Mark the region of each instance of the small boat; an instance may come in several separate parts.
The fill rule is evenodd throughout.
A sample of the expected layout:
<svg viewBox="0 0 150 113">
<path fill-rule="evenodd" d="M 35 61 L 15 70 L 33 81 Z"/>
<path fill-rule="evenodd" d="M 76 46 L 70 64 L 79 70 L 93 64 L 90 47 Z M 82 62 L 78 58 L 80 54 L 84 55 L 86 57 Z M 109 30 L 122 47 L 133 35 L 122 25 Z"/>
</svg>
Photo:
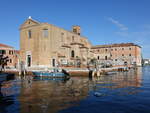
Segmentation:
<svg viewBox="0 0 150 113">
<path fill-rule="evenodd" d="M 69 80 L 69 78 L 63 77 L 49 77 L 45 76 L 47 77 L 42 76 L 44 77 L 36 76 L 32 78 L 34 79 L 32 80 L 37 81 L 55 81 L 55 82 L 59 81 L 57 82 L 61 81 L 65 81 Z"/>
<path fill-rule="evenodd" d="M 96 92 L 95 91 L 94 96 L 99 97 L 104 96 L 104 94 L 102 93 Z"/>
<path fill-rule="evenodd" d="M 55 77 L 65 77 L 65 74 L 61 72 L 43 72 L 45 71 L 41 72 L 42 71 L 38 72 L 34 72 L 32 73 L 36 76 L 42 76 Z"/>
<path fill-rule="evenodd" d="M 55 78 L 59 77 L 63 78 L 61 77 L 68 77 L 70 75 L 64 70 L 60 71 L 62 72 L 56 72 L 55 70 L 55 72 L 41 71 L 35 71 L 34 70 L 33 75 L 43 77 L 57 77 Z"/>
<path fill-rule="evenodd" d="M 7 80 L 7 74 L 0 74 L 0 82 L 2 82 L 6 80 Z"/>
<path fill-rule="evenodd" d="M 0 76 L 0 83 L 4 81 L 11 80 L 14 78 L 14 74 L 5 73 L 1 73 Z"/>
<path fill-rule="evenodd" d="M 110 75 L 117 74 L 117 72 L 115 71 L 109 71 L 111 72 L 106 72 L 106 75 Z"/>
</svg>

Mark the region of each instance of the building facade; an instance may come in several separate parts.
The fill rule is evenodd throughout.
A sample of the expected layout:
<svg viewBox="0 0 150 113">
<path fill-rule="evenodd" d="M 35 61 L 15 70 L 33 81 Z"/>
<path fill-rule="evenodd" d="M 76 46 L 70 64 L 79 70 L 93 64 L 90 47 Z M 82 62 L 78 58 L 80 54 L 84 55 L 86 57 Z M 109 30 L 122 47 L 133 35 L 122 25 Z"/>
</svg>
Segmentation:
<svg viewBox="0 0 150 113">
<path fill-rule="evenodd" d="M 81 26 L 74 26 L 72 27 L 72 31 L 68 31 L 50 24 L 46 23 L 41 23 L 34 20 L 31 17 L 25 21 L 24 24 L 21 25 L 20 30 L 20 54 L 21 60 L 25 65 L 25 67 L 54 67 L 58 66 L 71 64 L 74 65 L 78 62 L 82 62 L 82 65 L 86 65 L 88 56 L 89 56 L 89 49 L 91 48 L 91 44 L 90 43 L 86 37 L 81 36 L 80 27 Z"/>
<path fill-rule="evenodd" d="M 110 62 L 114 65 L 122 65 L 126 64 L 131 65 L 135 64 L 140 66 L 141 64 L 141 47 L 135 44 L 131 43 L 114 44 L 108 45 L 102 45 L 92 46 L 92 45 L 87 38 L 82 36 L 81 34 L 81 30 L 80 26 L 73 26 L 71 31 L 68 31 L 64 29 L 58 27 L 51 24 L 38 22 L 39 21 L 33 20 L 30 16 L 20 27 L 20 56 L 21 60 L 20 61 L 24 64 L 26 68 L 47 67 L 67 66 L 74 65 L 72 66 L 78 65 L 87 66 L 90 60 L 95 58 L 96 59 L 103 62 Z"/>
<path fill-rule="evenodd" d="M 141 48 L 140 46 L 133 43 L 122 43 L 120 44 L 116 44 L 106 45 L 102 45 L 92 46 L 91 51 L 93 51 L 95 54 L 95 58 L 100 61 L 104 61 L 112 63 L 112 65 L 136 65 L 141 66 L 142 62 Z"/>
<path fill-rule="evenodd" d="M 18 54 L 19 54 L 17 50 L 16 50 L 12 47 L 4 44 L 0 44 L 0 54 L 6 56 L 4 57 L 8 56 L 8 58 L 7 67 L 14 68 L 16 68 L 18 64 Z"/>
</svg>

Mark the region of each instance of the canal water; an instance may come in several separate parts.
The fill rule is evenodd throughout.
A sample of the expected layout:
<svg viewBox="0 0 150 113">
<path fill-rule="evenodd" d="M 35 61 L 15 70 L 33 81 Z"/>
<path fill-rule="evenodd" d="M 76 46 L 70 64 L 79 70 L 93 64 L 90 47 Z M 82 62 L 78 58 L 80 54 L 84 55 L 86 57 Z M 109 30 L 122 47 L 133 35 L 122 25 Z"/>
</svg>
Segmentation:
<svg viewBox="0 0 150 113">
<path fill-rule="evenodd" d="M 136 70 L 131 70 L 128 72 L 120 72 L 116 74 L 102 76 L 98 78 L 93 78 L 91 79 L 87 77 L 72 77 L 67 80 L 62 79 L 38 78 L 34 78 L 30 76 L 20 77 L 16 75 L 14 79 L 2 82 L 0 85 L 0 113 L 150 113 L 150 67 L 143 67 Z"/>
</svg>

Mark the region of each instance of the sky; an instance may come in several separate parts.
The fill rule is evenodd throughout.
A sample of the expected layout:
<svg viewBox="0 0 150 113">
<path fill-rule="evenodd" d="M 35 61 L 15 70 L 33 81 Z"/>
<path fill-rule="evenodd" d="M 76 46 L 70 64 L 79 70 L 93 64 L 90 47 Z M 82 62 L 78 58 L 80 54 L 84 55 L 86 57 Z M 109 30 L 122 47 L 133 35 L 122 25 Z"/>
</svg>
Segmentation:
<svg viewBox="0 0 150 113">
<path fill-rule="evenodd" d="M 82 30 L 81 34 L 89 39 L 93 45 L 98 45 L 118 43 L 126 43 L 130 42 L 138 44 L 142 47 L 142 52 L 143 58 L 150 58 L 150 12 L 150 0 L 1 0 L 0 3 L 0 42 L 14 47 L 19 50 L 19 41 L 20 35 L 19 28 L 30 15 L 32 18 L 40 22 L 46 22 L 68 30 L 71 30 L 72 25 L 77 25 L 81 26 L 81 30 Z"/>
</svg>

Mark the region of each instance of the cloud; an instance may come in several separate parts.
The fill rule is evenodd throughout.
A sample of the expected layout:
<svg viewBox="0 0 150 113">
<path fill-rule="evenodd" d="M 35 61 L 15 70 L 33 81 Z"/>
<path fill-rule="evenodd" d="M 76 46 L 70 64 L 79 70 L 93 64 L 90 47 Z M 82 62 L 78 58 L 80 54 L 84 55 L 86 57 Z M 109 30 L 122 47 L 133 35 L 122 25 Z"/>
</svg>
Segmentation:
<svg viewBox="0 0 150 113">
<path fill-rule="evenodd" d="M 124 31 L 128 30 L 128 27 L 127 27 L 119 22 L 120 21 L 114 20 L 114 19 L 110 17 L 110 18 L 107 19 L 110 21 L 118 27 L 120 27 L 118 28 L 122 31 Z"/>
</svg>

